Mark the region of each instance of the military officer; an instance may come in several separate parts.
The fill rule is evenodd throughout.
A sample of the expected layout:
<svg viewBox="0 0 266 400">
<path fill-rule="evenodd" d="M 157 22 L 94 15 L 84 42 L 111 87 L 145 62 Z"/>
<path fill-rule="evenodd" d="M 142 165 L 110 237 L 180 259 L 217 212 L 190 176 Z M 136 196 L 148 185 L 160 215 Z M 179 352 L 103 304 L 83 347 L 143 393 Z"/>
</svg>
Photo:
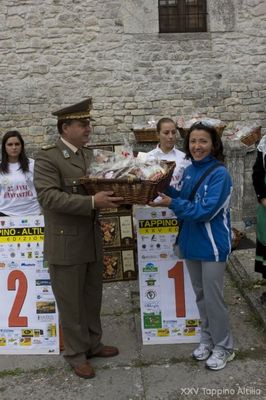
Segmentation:
<svg viewBox="0 0 266 400">
<path fill-rule="evenodd" d="M 105 357 L 110 357 L 118 354 L 118 348 L 111 346 L 104 346 L 101 341 L 102 332 L 100 317 L 100 313 L 102 294 L 102 279 L 103 265 L 102 260 L 101 237 L 96 211 L 100 208 L 114 208 L 119 206 L 122 198 L 113 196 L 113 192 L 101 191 L 90 197 L 79 183 L 79 178 L 85 175 L 90 164 L 91 151 L 84 146 L 88 142 L 91 131 L 90 120 L 91 97 L 77 104 L 52 113 L 59 119 L 57 125 L 60 137 L 54 145 L 44 146 L 37 156 L 35 163 L 34 180 L 39 202 L 43 210 L 45 222 L 44 253 L 45 260 L 48 261 L 52 287 L 58 306 L 63 333 L 65 350 L 64 356 L 66 360 L 73 368 L 76 374 L 83 378 L 91 378 L 96 375 L 88 359 L 94 356 Z"/>
</svg>

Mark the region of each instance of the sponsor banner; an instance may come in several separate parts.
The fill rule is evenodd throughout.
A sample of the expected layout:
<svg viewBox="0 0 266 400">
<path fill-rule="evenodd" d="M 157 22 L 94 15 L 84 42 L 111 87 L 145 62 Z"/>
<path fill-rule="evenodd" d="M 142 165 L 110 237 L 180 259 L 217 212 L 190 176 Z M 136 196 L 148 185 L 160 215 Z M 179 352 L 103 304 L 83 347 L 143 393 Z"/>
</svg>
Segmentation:
<svg viewBox="0 0 266 400">
<path fill-rule="evenodd" d="M 174 214 L 171 210 L 164 208 L 136 207 L 135 214 L 137 229 L 138 258 L 139 274 L 141 317 L 143 344 L 184 343 L 199 342 L 200 336 L 200 320 L 190 279 L 186 266 L 185 261 L 178 258 L 174 253 L 174 246 L 178 232 L 178 222 Z"/>
<path fill-rule="evenodd" d="M 0 307 L 0 354 L 59 354 L 59 331 L 58 314 L 49 276 L 48 269 L 43 260 L 43 248 L 44 226 L 43 216 L 31 216 L 27 217 L 0 217 L 0 304 L 5 304 L 5 307 Z"/>
</svg>

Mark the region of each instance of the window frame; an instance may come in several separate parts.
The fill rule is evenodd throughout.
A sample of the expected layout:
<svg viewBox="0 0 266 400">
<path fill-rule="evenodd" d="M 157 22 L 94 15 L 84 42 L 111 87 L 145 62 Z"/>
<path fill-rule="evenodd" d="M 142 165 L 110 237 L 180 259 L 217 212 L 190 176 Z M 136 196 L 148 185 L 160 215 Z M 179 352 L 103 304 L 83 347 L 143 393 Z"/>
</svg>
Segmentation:
<svg viewBox="0 0 266 400">
<path fill-rule="evenodd" d="M 159 33 L 190 33 L 207 32 L 207 0 L 158 0 Z"/>
</svg>

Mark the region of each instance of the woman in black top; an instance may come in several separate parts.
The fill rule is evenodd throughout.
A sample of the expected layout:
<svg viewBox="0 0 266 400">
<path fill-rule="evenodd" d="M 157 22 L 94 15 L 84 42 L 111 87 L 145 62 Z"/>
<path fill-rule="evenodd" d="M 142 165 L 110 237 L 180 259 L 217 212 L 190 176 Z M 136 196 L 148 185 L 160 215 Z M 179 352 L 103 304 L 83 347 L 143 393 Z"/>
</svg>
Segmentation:
<svg viewBox="0 0 266 400">
<path fill-rule="evenodd" d="M 256 238 L 256 248 L 255 267 L 255 271 L 261 273 L 263 278 L 266 279 L 266 135 L 261 140 L 257 148 L 257 157 L 255 163 L 253 167 L 253 172 L 252 176 L 253 184 L 257 197 L 259 204 L 258 203 L 257 215 Z M 266 292 L 264 292 L 261 297 L 262 303 L 266 302 Z"/>
</svg>

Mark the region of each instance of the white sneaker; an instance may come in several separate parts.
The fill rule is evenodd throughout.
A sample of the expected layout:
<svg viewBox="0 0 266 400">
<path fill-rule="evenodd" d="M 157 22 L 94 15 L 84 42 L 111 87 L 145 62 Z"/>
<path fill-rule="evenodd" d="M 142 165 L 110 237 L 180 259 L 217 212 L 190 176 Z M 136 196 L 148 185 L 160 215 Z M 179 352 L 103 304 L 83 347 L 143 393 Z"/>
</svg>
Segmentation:
<svg viewBox="0 0 266 400">
<path fill-rule="evenodd" d="M 206 344 L 202 343 L 193 351 L 192 355 L 196 360 L 201 361 L 205 360 L 209 357 L 211 353 L 212 347 L 210 344 Z"/>
<path fill-rule="evenodd" d="M 212 354 L 208 359 L 206 363 L 206 367 L 212 370 L 220 370 L 224 368 L 228 362 L 233 360 L 235 356 L 235 354 L 236 353 L 225 350 L 214 350 L 213 349 Z"/>
</svg>

